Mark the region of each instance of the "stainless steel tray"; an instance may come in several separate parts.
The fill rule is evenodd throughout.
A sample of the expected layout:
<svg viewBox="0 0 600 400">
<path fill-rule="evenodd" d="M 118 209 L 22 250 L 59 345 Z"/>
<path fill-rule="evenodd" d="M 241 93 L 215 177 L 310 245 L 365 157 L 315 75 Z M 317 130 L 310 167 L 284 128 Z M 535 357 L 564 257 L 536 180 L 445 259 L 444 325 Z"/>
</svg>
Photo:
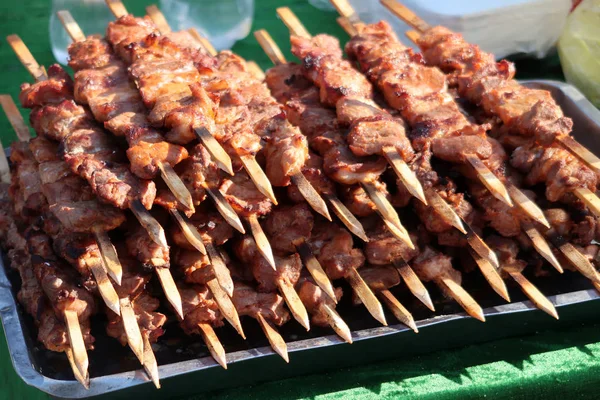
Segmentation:
<svg viewBox="0 0 600 400">
<path fill-rule="evenodd" d="M 273 353 L 255 321 L 242 321 L 249 341 L 242 341 L 229 326 L 218 330 L 218 334 L 226 348 L 229 367 L 226 372 L 212 360 L 199 338 L 183 337 L 175 324 L 168 325 L 166 334 L 155 348 L 163 388 L 156 391 L 128 348 L 122 348 L 115 340 L 98 333 L 104 330 L 104 320 L 96 321 L 92 328 L 97 337 L 96 350 L 90 353 L 91 388 L 87 391 L 73 379 L 64 355 L 47 351 L 36 341 L 36 333 L 32 320 L 17 303 L 15 295 L 19 287 L 18 276 L 0 260 L 0 314 L 15 370 L 25 382 L 57 398 L 86 398 L 109 395 L 112 399 L 143 395 L 151 398 L 167 396 L 172 397 L 226 387 L 243 385 L 410 355 L 530 333 L 544 329 L 552 329 L 597 318 L 598 294 L 586 279 L 568 271 L 563 275 L 554 274 L 533 281 L 559 309 L 560 320 L 556 321 L 535 308 L 516 287 L 509 287 L 512 303 L 505 305 L 478 274 L 470 274 L 465 280 L 465 287 L 485 309 L 487 322 L 483 324 L 466 316 L 456 304 L 443 300 L 435 288 L 430 286 L 438 310 L 435 317 L 403 290 L 392 290 L 413 313 L 420 331 L 418 336 L 401 324 L 382 327 L 360 307 L 353 307 L 344 298 L 339 307 L 340 313 L 352 329 L 355 343 L 350 345 L 344 343 L 329 329 L 313 328 L 308 334 L 292 323 L 280 328 L 290 351 L 290 364 L 286 365 L 281 358 Z M 522 82 L 528 86 L 550 90 L 567 115 L 574 120 L 574 136 L 595 153 L 600 153 L 600 112 L 573 86 L 560 82 L 539 80 Z M 396 322 L 390 314 L 387 321 Z"/>
</svg>

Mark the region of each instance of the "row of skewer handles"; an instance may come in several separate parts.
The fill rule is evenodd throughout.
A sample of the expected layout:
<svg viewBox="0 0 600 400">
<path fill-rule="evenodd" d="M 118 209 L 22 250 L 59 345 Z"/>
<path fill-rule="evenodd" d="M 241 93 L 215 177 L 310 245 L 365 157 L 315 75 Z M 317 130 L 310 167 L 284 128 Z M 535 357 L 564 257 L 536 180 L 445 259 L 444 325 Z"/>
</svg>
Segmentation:
<svg viewBox="0 0 600 400">
<path fill-rule="evenodd" d="M 368 274 L 368 268 L 360 275 L 356 268 L 365 263 L 352 264 L 360 250 L 353 248 L 351 235 L 337 225 L 330 225 L 323 219 L 322 224 L 327 227 L 324 242 L 337 243 L 331 248 L 347 252 L 341 257 L 327 258 L 326 245 L 311 237 L 312 223 L 298 228 L 298 221 L 307 221 L 299 217 L 297 221 L 289 218 L 284 228 L 276 228 L 277 222 L 285 221 L 285 214 L 295 217 L 294 210 L 304 210 L 299 215 L 311 214 L 307 207 L 282 207 L 271 210 L 271 204 L 278 204 L 272 187 L 269 172 L 265 173 L 252 154 L 241 154 L 241 149 L 219 139 L 208 120 L 203 126 L 193 121 L 193 133 L 208 152 L 209 157 L 216 167 L 233 176 L 237 157 L 246 175 L 241 171 L 236 172 L 234 178 L 223 178 L 220 188 L 203 183 L 202 187 L 213 201 L 216 209 L 226 222 L 241 233 L 245 233 L 245 226 L 238 214 L 243 215 L 253 237 L 254 255 L 245 259 L 238 254 L 242 261 L 252 265 L 257 281 L 257 276 L 267 277 L 270 272 L 274 291 L 279 291 L 295 319 L 309 330 L 309 312 L 313 314 L 313 324 L 315 319 L 329 325 L 347 342 L 352 342 L 352 335 L 347 325 L 335 310 L 338 296 L 330 280 L 345 277 L 357 296 L 375 318 L 383 324 L 388 325 L 379 298 L 386 304 L 398 319 L 416 331 L 417 327 L 411 314 L 394 296 L 388 289 L 399 283 L 401 277 L 411 292 L 430 309 L 435 309 L 427 290 L 421 280 L 435 281 L 445 293 L 453 298 L 472 316 L 481 320 L 485 320 L 481 306 L 460 286 L 460 273 L 451 267 L 450 258 L 429 247 L 420 252 L 415 245 L 415 237 L 404 228 L 396 211 L 389 201 L 382 183 L 375 180 L 382 173 L 376 174 L 374 179 L 366 174 L 355 173 L 354 182 L 380 216 L 385 227 L 378 230 L 377 236 L 368 237 L 361 223 L 336 196 L 333 191 L 324 191 L 312 180 L 305 177 L 302 168 L 294 172 L 292 168 L 285 171 L 288 182 L 281 187 L 293 183 L 311 208 L 330 222 L 329 205 L 346 228 L 374 248 L 382 251 L 387 245 L 390 256 L 385 263 L 393 265 L 393 271 L 397 279 L 391 284 L 382 286 L 377 284 L 377 280 L 365 279 Z M 482 273 L 495 291 L 506 300 L 510 301 L 506 285 L 501 277 L 509 276 L 519 285 L 527 296 L 541 309 L 558 319 L 554 305 L 521 273 L 524 266 L 500 251 L 501 259 L 478 235 L 465 215 L 453 208 L 448 196 L 441 196 L 437 186 L 423 188 L 420 175 L 413 170 L 408 162 L 414 154 L 404 157 L 400 149 L 404 131 L 403 124 L 398 124 L 399 117 L 404 118 L 409 125 L 415 128 L 414 109 L 410 108 L 406 96 L 401 96 L 407 103 L 398 104 L 386 97 L 389 103 L 400 110 L 400 115 L 392 118 L 388 112 L 380 109 L 371 97 L 365 95 L 369 90 L 360 90 L 371 85 L 361 73 L 334 51 L 328 53 L 328 47 L 310 49 L 306 53 L 305 65 L 309 58 L 318 55 L 323 59 L 320 68 L 308 73 L 308 80 L 313 72 L 319 76 L 310 82 L 320 89 L 317 105 L 309 103 L 311 98 L 301 98 L 305 105 L 320 107 L 319 101 L 331 108 L 337 108 L 339 124 L 343 125 L 341 116 L 360 114 L 367 118 L 351 120 L 351 132 L 347 138 L 355 155 L 348 156 L 340 150 L 340 159 L 353 161 L 356 156 L 377 155 L 383 157 L 391 166 L 408 194 L 418 199 L 418 210 L 424 210 L 423 206 L 430 207 L 435 217 L 442 220 L 450 230 L 454 229 L 470 248 L 470 253 Z M 562 273 L 562 266 L 551 247 L 555 247 L 564 259 L 596 285 L 600 284 L 600 278 L 589 258 L 569 242 L 561 239 L 551 227 L 542 210 L 510 180 L 496 169 L 492 169 L 487 159 L 480 154 L 462 151 L 460 156 L 464 167 L 468 167 L 475 171 L 473 180 L 478 180 L 498 207 L 504 207 L 508 216 L 520 215 L 519 223 L 525 235 L 539 254 Z M 131 210 L 143 229 L 137 229 L 133 235 L 137 240 L 128 240 L 134 245 L 128 251 L 136 254 L 138 259 L 155 270 L 167 299 L 184 325 L 195 320 L 191 316 L 196 309 L 187 300 L 187 291 L 179 289 L 168 268 L 169 248 L 163 228 L 147 209 L 147 202 L 140 196 L 127 202 L 118 203 L 113 199 L 107 200 L 103 191 L 99 190 L 98 181 L 95 176 L 91 177 L 84 172 L 84 164 L 77 161 L 85 151 L 70 150 L 68 137 L 48 134 L 46 128 L 34 123 L 38 137 L 31 142 L 43 137 L 62 145 L 63 152 L 62 162 L 66 162 L 74 177 L 80 177 L 83 186 L 89 184 L 96 197 L 94 208 L 111 207 Z M 235 299 L 235 288 L 231 274 L 215 240 L 207 232 L 209 224 L 200 226 L 194 223 L 194 217 L 188 218 L 199 205 L 194 199 L 194 195 L 181 177 L 181 170 L 177 170 L 168 162 L 155 162 L 156 173 L 160 174 L 178 205 L 166 207 L 181 233 L 179 245 L 198 252 L 200 258 L 207 256 L 208 261 L 204 265 L 213 270 L 210 278 L 205 281 L 214 305 L 223 316 L 244 337 L 239 315 L 244 315 Z M 93 240 L 99 251 L 101 260 L 87 265 L 102 299 L 114 315 L 120 317 L 123 341 L 130 346 L 154 382 L 158 386 L 158 369 L 149 341 L 150 334 L 141 323 L 135 305 L 138 293 L 123 293 L 121 284 L 125 275 L 121 252 L 117 253 L 106 232 L 116 227 L 98 226 L 91 223 L 84 232 L 93 235 Z M 52 302 L 52 290 L 43 286 L 44 264 L 38 268 L 34 267 L 41 286 L 60 320 L 64 320 L 69 345 L 64 350 L 72 363 L 74 376 L 87 387 L 89 380 L 87 369 L 88 362 L 86 348 L 87 342 L 85 313 L 74 309 L 72 304 L 65 308 L 56 307 Z M 133 90 L 138 97 L 129 97 L 128 102 L 140 101 L 139 88 L 144 105 L 153 108 L 159 103 L 149 90 L 157 83 L 138 79 L 144 71 L 133 72 L 144 63 L 136 64 L 136 60 L 125 57 L 123 61 L 116 61 L 108 67 L 120 68 L 136 77 L 136 86 L 126 83 L 126 89 Z M 67 78 L 61 77 L 57 68 L 47 71 L 38 64 L 19 38 L 12 34 L 8 39 L 19 58 L 38 82 L 64 82 Z M 297 122 L 290 119 L 291 124 L 286 120 L 273 128 L 266 147 L 267 164 L 278 156 L 278 141 L 284 148 L 299 130 L 310 136 L 306 128 L 307 121 L 300 121 L 297 127 L 291 126 Z M 554 138 L 558 145 L 550 144 L 545 148 L 555 147 L 557 151 L 566 149 L 576 157 L 573 162 L 585 162 L 595 175 L 600 164 L 592 154 L 568 136 L 558 136 Z M 386 141 L 383 135 L 371 138 L 378 150 L 366 154 L 364 140 L 361 154 L 360 129 L 355 128 L 365 121 L 386 122 L 385 128 L 393 127 L 392 139 Z M 288 361 L 286 344 L 276 329 L 277 322 L 266 317 L 266 313 L 247 312 L 258 320 L 273 349 Z M 343 1 L 333 1 L 342 16 L 339 21 L 354 38 L 363 33 L 368 40 L 369 27 L 361 23 L 349 4 Z M 198 322 L 191 331 L 201 334 L 213 356 L 221 365 L 226 366 L 225 352 L 209 322 Z M 20 140 L 29 141 L 29 129 L 21 119 L 19 112 L 9 96 L 1 96 L 2 104 Z M 288 8 L 278 9 L 278 14 L 294 36 L 307 41 L 298 43 L 298 47 L 309 42 L 313 38 Z M 425 34 L 433 30 L 407 9 L 392 1 L 382 1 L 385 5 L 416 29 Z M 580 185 L 571 190 L 574 200 L 588 207 L 595 215 L 600 214 L 599 200 L 590 189 Z M 284 67 L 289 66 L 274 42 L 265 31 L 258 31 L 256 37 L 274 63 Z M 86 43 L 86 37 L 68 12 L 60 11 L 59 17 L 75 43 Z M 164 36 L 175 38 L 176 33 L 172 33 L 160 11 L 151 5 L 147 10 L 155 25 Z M 89 106 L 94 117 L 110 130 L 111 123 L 118 118 L 99 118 L 97 105 L 104 103 L 95 102 L 90 94 L 86 101 L 75 95 L 77 101 Z M 417 67 L 439 74 L 430 79 L 442 77 L 444 81 L 437 89 L 444 102 L 448 95 L 446 77 L 438 70 L 418 62 Z M 239 204 L 251 202 L 259 196 L 264 198 L 256 203 L 270 203 L 266 212 L 249 212 Z M 290 254 L 298 254 L 308 273 L 306 277 L 301 278 L 302 285 L 298 285 L 299 273 L 294 276 L 294 259 Z M 365 71 L 372 83 L 387 94 L 385 75 Z M 122 2 L 106 0 L 116 17 L 127 18 L 127 12 Z M 293 230 L 308 230 L 305 235 L 299 234 L 292 240 L 286 257 L 281 256 L 281 247 Z M 349 78 L 344 84 L 348 85 L 347 90 L 326 91 L 333 87 L 335 74 Z M 42 252 L 30 243 L 34 239 L 28 238 L 27 252 L 47 261 L 53 257 Z M 207 54 L 217 56 L 210 43 L 192 31 L 194 37 Z M 22 90 L 22 102 L 27 106 L 27 96 L 37 94 L 34 84 Z M 360 55 L 354 54 L 361 67 L 369 65 L 369 53 L 363 49 L 364 61 Z M 265 234 L 258 219 L 262 215 L 268 215 L 269 235 Z M 2 177 L 7 181 L 11 179 L 7 160 L 2 161 Z M 47 200 L 54 216 L 60 219 L 55 202 L 47 195 Z M 34 113 L 47 106 L 53 107 L 55 103 L 37 104 L 31 100 Z M 347 184 L 346 178 L 329 172 L 330 177 L 339 184 Z M 20 173 L 21 160 L 16 156 L 12 161 L 16 172 L 12 175 Z M 414 85 L 426 84 L 417 80 L 427 78 L 415 73 L 411 78 Z M 76 90 L 85 92 L 84 82 L 79 81 L 76 74 L 75 81 Z M 131 151 L 137 144 L 135 138 L 125 135 Z M 503 118 L 499 111 L 490 106 L 485 112 Z M 178 55 L 180 60 L 187 56 L 191 59 L 192 50 L 187 49 Z M 391 46 L 401 46 L 392 35 L 385 44 Z M 78 73 L 93 70 L 94 66 L 87 65 L 79 68 Z M 276 87 L 269 85 L 274 96 L 285 105 L 285 99 L 277 98 Z M 261 77 L 262 71 L 254 64 L 254 77 Z M 114 73 L 114 70 L 98 68 L 98 73 L 103 74 Z M 237 185 L 242 188 L 244 193 L 227 190 Z M 113 168 L 116 163 L 104 163 L 101 168 Z M 300 297 L 296 291 L 304 289 L 312 294 L 302 293 Z M 91 117 L 85 112 L 79 116 L 84 120 Z M 111 43 L 118 53 L 124 48 Z M 65 99 L 73 99 L 73 87 L 70 92 Z M 58 236 L 48 232 L 56 244 Z M 343 270 L 342 274 L 331 273 L 337 268 Z M 131 179 L 148 177 L 141 173 Z M 234 81 L 227 90 L 236 90 Z M 102 129 L 94 128 L 98 134 L 105 134 Z M 72 59 L 74 65 L 85 60 Z M 262 78 L 254 78 L 254 82 L 261 84 Z M 40 169 L 44 160 L 36 159 Z M 91 207 L 90 201 L 86 199 L 84 206 Z M 139 59 L 145 62 L 149 61 L 141 54 Z M 345 264 L 339 260 L 345 257 L 349 262 Z M 511 75 L 506 81 L 514 85 Z M 364 157 L 366 165 L 373 159 Z M 134 161 L 130 157 L 131 167 L 134 171 Z M 15 215 L 19 218 L 20 211 L 15 209 Z M 419 34 L 412 33 L 411 37 L 416 39 Z M 29 146 L 39 146 L 39 140 Z M 240 180 L 239 176 L 248 176 L 246 180 Z M 206 208 L 197 212 L 201 214 L 206 213 Z M 200 79 L 191 72 L 193 80 Z M 272 118 L 272 124 L 278 122 L 277 118 Z M 20 271 L 23 279 L 27 271 Z M 272 244 L 276 247 L 277 254 L 271 248 Z M 339 98 L 330 98 L 331 92 Z M 234 154 L 236 158 L 232 161 L 230 154 Z M 370 43 L 365 39 L 365 48 Z M 350 85 L 357 81 L 356 88 Z M 41 182 L 49 183 L 45 177 Z M 69 223 L 61 220 L 65 227 Z M 196 298 L 202 297 L 197 291 Z M 125 63 L 130 63 L 128 71 Z M 351 110 L 347 115 L 343 110 Z M 502 121 L 508 126 L 510 121 Z M 471 137 L 479 138 L 485 134 Z M 404 84 L 400 80 L 396 85 Z M 512 88 L 518 91 L 518 85 Z M 192 128 L 188 121 L 188 130 Z M 319 110 L 328 111 L 326 107 Z M 318 166 L 317 171 L 323 173 Z M 460 85 L 458 91 L 462 94 Z M 224 146 L 229 146 L 226 152 Z M 273 146 L 271 152 L 268 146 Z"/>
</svg>

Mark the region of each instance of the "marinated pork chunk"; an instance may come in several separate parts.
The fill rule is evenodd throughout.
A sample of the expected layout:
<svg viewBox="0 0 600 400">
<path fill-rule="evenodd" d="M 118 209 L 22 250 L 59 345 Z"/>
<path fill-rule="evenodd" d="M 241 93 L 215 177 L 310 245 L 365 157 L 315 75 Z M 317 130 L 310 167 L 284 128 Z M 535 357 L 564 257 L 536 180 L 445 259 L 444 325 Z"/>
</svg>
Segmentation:
<svg viewBox="0 0 600 400">
<path fill-rule="evenodd" d="M 318 326 L 325 327 L 329 326 L 328 318 L 323 308 L 324 303 L 332 309 L 336 309 L 336 304 L 320 287 L 315 284 L 311 278 L 305 276 L 302 277 L 297 285 L 297 291 L 300 298 L 310 314 L 311 318 L 311 324 Z M 343 294 L 342 289 L 338 287 L 334 289 L 337 300 L 340 300 Z"/>
<path fill-rule="evenodd" d="M 427 245 L 420 254 L 416 257 L 411 265 L 421 280 L 426 282 L 439 280 L 444 277 L 448 277 L 460 285 L 462 278 L 461 273 L 452 267 L 451 257 L 442 253 Z"/>
<path fill-rule="evenodd" d="M 306 202 L 292 206 L 276 207 L 267 217 L 265 223 L 265 230 L 270 237 L 274 239 L 271 244 L 274 250 L 282 252 L 293 253 L 296 251 L 296 246 L 303 242 L 307 242 L 310 237 L 314 224 L 314 217 Z"/>
<path fill-rule="evenodd" d="M 260 216 L 268 214 L 272 208 L 272 202 L 257 189 L 248 175 L 244 172 L 240 172 L 231 177 L 223 179 L 219 190 L 238 215 L 246 217 L 254 214 Z"/>
<path fill-rule="evenodd" d="M 264 318 L 277 326 L 281 326 L 290 319 L 290 314 L 285 307 L 285 302 L 283 298 L 275 292 L 267 293 L 261 293 L 257 291 L 249 284 L 240 282 L 235 282 L 234 291 L 232 300 L 237 311 L 240 316 L 249 316 L 253 318 L 257 318 L 257 314 L 261 314 Z"/>
<path fill-rule="evenodd" d="M 129 170 L 129 166 L 123 163 L 123 155 L 111 138 L 101 129 L 94 124 L 93 119 L 83 108 L 72 101 L 72 82 L 64 70 L 56 64 L 48 68 L 49 79 L 32 84 L 22 84 L 20 98 L 23 106 L 34 109 L 30 116 L 31 123 L 38 135 L 60 142 L 61 156 L 74 173 L 84 178 L 101 201 L 123 209 L 128 208 L 133 201 L 140 200 L 149 210 L 154 199 L 156 189 L 152 182 L 136 178 Z"/>
<path fill-rule="evenodd" d="M 179 290 L 182 300 L 184 320 L 179 323 L 186 334 L 200 334 L 199 324 L 205 323 L 215 327 L 223 326 L 222 316 L 215 301 L 207 287 L 202 285 L 180 285 Z"/>
<path fill-rule="evenodd" d="M 168 268 L 170 265 L 170 259 L 169 248 L 166 248 L 154 242 L 150 237 L 147 231 L 140 225 L 135 225 L 130 228 L 126 237 L 126 244 L 129 254 L 133 257 L 137 258 L 139 262 L 147 268 Z"/>
<path fill-rule="evenodd" d="M 368 229 L 369 242 L 365 244 L 364 252 L 367 262 L 372 265 L 388 265 L 397 260 L 403 260 L 408 262 L 419 254 L 419 250 L 416 245 L 414 250 L 409 248 L 404 242 L 398 239 L 388 231 L 383 222 L 376 221 L 371 229 Z M 410 235 L 412 243 L 417 243 L 417 237 L 413 232 Z M 361 268 L 361 276 L 363 270 Z"/>
<path fill-rule="evenodd" d="M 362 267 L 365 261 L 365 257 L 360 249 L 354 248 L 353 239 L 350 233 L 346 230 L 333 223 L 318 221 L 315 225 L 309 243 L 311 249 L 331 280 L 341 279 L 347 275 L 350 268 L 358 268 Z"/>
</svg>

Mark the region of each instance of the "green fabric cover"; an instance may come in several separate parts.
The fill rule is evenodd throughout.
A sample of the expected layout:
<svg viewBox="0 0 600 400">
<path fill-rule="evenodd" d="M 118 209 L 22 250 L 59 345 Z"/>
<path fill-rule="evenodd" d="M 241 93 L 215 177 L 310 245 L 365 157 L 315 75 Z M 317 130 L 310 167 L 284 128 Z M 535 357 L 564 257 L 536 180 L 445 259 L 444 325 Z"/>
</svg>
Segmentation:
<svg viewBox="0 0 600 400">
<path fill-rule="evenodd" d="M 540 332 L 531 336 L 508 339 L 452 350 L 310 376 L 306 376 L 247 387 L 224 390 L 194 397 L 198 399 L 280 398 L 287 399 L 368 399 L 377 398 L 474 399 L 483 397 L 513 399 L 582 398 L 597 398 L 600 368 L 600 318 L 595 323 L 581 324 L 566 330 Z M 48 65 L 54 62 L 48 38 L 48 21 L 51 1 L 40 0 L 0 1 L 0 37 L 16 32 L 25 41 L 40 64 Z M 306 25 L 309 31 L 331 33 L 346 41 L 346 36 L 336 24 L 334 13 L 322 12 L 310 6 L 306 0 L 255 0 L 256 4 L 253 29 L 266 28 L 283 49 L 286 57 L 290 58 L 287 30 L 275 15 L 275 7 L 288 4 Z M 46 399 L 47 395 L 25 385 L 16 374 L 12 367 L 3 332 L 0 341 L 0 399 Z M 0 93 L 7 93 L 17 98 L 20 82 L 30 81 L 30 77 L 18 61 L 5 41 L 0 39 Z M 557 57 L 552 56 L 542 60 L 517 60 L 519 78 L 563 79 Z M 255 60 L 265 69 L 271 64 L 251 35 L 237 44 L 233 50 L 243 56 Z M 5 146 L 16 138 L 4 114 L 0 112 L 0 137 Z M 142 14 L 147 1 L 126 0 L 127 9 L 138 15 Z"/>
</svg>

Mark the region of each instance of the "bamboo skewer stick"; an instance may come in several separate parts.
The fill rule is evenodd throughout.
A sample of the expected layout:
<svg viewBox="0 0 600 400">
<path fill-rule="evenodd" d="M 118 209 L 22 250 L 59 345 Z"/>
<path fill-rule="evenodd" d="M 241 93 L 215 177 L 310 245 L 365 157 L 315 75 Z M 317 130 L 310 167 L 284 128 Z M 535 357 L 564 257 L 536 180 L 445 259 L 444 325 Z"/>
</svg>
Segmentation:
<svg viewBox="0 0 600 400">
<path fill-rule="evenodd" d="M 197 250 L 204 255 L 208 254 L 206 248 L 199 233 L 195 227 L 190 223 L 190 221 L 176 210 L 171 208 L 169 211 L 189 243 Z"/>
<path fill-rule="evenodd" d="M 240 233 L 245 234 L 245 229 L 239 217 L 227 201 L 219 190 L 211 188 L 204 182 L 203 187 L 209 195 L 213 201 L 219 213 L 226 221 L 230 225 Z"/>
<path fill-rule="evenodd" d="M 495 197 L 509 206 L 513 207 L 513 202 L 509 195 L 507 188 L 504 185 L 489 169 L 479 158 L 473 155 L 467 155 L 466 158 L 475 171 L 480 181 L 490 192 Z"/>
<path fill-rule="evenodd" d="M 371 315 L 384 326 L 388 326 L 383 309 L 379 301 L 373 292 L 363 279 L 355 268 L 350 268 L 346 277 L 347 280 L 356 294 L 363 303 Z"/>
<path fill-rule="evenodd" d="M 90 260 L 89 268 L 93 275 L 102 298 L 107 306 L 116 314 L 120 315 L 119 298 L 112 284 L 108 278 L 105 266 L 109 272 L 113 271 L 115 278 L 119 278 L 117 283 L 120 284 L 120 277 L 122 276 L 122 268 L 112 244 L 106 233 L 94 230 L 94 232 L 100 253 L 105 265 L 99 264 L 94 260 Z M 7 95 L 1 95 L 1 102 L 2 107 L 18 137 L 20 141 L 26 141 L 30 140 L 29 131 L 20 113 L 11 97 Z M 0 158 L 6 162 L 6 171 L 10 174 L 6 157 Z M 24 133 L 27 132 L 27 137 Z"/>
<path fill-rule="evenodd" d="M 239 157 L 241 161 L 244 168 L 259 191 L 273 202 L 274 206 L 278 204 L 278 202 L 273 191 L 272 186 L 265 173 L 261 167 L 256 160 L 254 156 L 244 155 Z"/>
<path fill-rule="evenodd" d="M 395 0 L 381 0 L 381 3 L 399 18 L 419 32 L 410 31 L 406 33 L 409 39 L 416 43 L 421 34 L 432 27 L 424 21 L 405 6 Z M 570 136 L 564 136 L 556 139 L 560 144 L 580 159 L 593 170 L 599 172 L 600 160 L 592 153 Z M 600 200 L 595 194 L 584 188 L 579 188 L 574 190 L 574 194 L 584 202 L 596 216 L 600 216 Z M 543 224 L 545 222 L 537 221 Z"/>
<path fill-rule="evenodd" d="M 497 269 L 493 266 L 485 259 L 481 257 L 473 251 L 470 251 L 471 255 L 475 261 L 484 276 L 494 291 L 504 299 L 508 302 L 510 302 L 510 297 L 506 286 L 499 273 Z"/>
<path fill-rule="evenodd" d="M 184 318 L 181 296 L 179 292 L 171 274 L 169 268 L 159 267 L 154 267 L 155 270 L 160 282 L 166 297 L 169 302 L 173 307 L 179 317 L 182 319 Z"/>
<path fill-rule="evenodd" d="M 152 20 L 158 28 L 161 34 L 165 35 L 171 33 L 172 31 L 164 15 L 158 8 L 156 5 L 150 5 L 145 8 L 147 14 Z"/>
<path fill-rule="evenodd" d="M 410 193 L 424 204 L 428 206 L 428 203 L 422 186 L 415 174 L 404 160 L 400 156 L 395 148 L 391 147 L 384 147 L 384 156 L 398 177 Z"/>
<path fill-rule="evenodd" d="M 368 241 L 364 228 L 356 218 L 338 198 L 333 194 L 325 196 L 337 216 L 349 230 L 364 241 Z M 259 30 L 254 33 L 255 37 L 264 51 L 275 65 L 283 64 L 287 62 L 281 51 L 266 30 Z"/>
<path fill-rule="evenodd" d="M 281 280 L 281 279 L 277 281 L 277 285 L 281 294 L 295 319 L 308 331 L 310 330 L 310 324 L 307 310 L 298 295 L 291 283 L 286 280 Z"/>
<path fill-rule="evenodd" d="M 70 347 L 64 350 L 72 370 L 75 378 L 85 389 L 89 390 L 90 387 L 89 374 L 87 370 L 85 375 L 81 374 L 75 362 L 73 351 Z"/>
<path fill-rule="evenodd" d="M 160 389 L 161 387 L 159 379 L 158 367 L 156 359 L 150 343 L 146 335 L 142 335 L 144 347 L 144 363 L 143 365 L 146 372 L 154 384 L 157 389 Z"/>
<path fill-rule="evenodd" d="M 170 164 L 158 163 L 159 170 L 164 181 L 177 200 L 189 210 L 193 211 L 194 207 L 191 194 L 181 179 L 176 173 Z M 85 41 L 86 37 L 82 30 L 73 18 L 69 11 L 61 10 L 56 13 L 64 28 L 74 42 Z"/>
<path fill-rule="evenodd" d="M 124 5 L 121 1 L 122 0 L 106 0 L 106 3 L 110 10 L 113 14 L 115 17 L 119 18 L 123 16 L 128 15 L 128 13 Z"/>
<path fill-rule="evenodd" d="M 127 337 L 127 341 L 129 346 L 140 362 L 143 366 L 145 364 L 144 355 L 144 344 L 141 332 L 131 303 L 128 297 L 120 298 L 121 315 L 124 329 Z"/>
<path fill-rule="evenodd" d="M 460 231 L 460 232 L 464 234 L 468 234 L 461 219 L 452 207 L 445 201 L 441 197 L 438 192 L 432 189 L 428 189 L 426 193 L 429 203 L 442 218 L 444 221 Z"/>
<path fill-rule="evenodd" d="M 218 282 L 221 287 L 229 297 L 233 296 L 234 288 L 234 284 L 230 272 L 221 256 L 219 252 L 212 242 L 207 242 L 206 247 L 211 264 L 216 278 Z"/>
<path fill-rule="evenodd" d="M 353 343 L 352 334 L 348 326 L 335 309 L 331 308 L 328 304 L 323 303 L 320 310 L 325 312 L 326 318 L 329 324 L 336 333 L 345 341 L 350 344 Z"/>
<path fill-rule="evenodd" d="M 384 290 L 379 292 L 379 296 L 382 300 L 388 307 L 397 319 L 404 324 L 410 328 L 416 333 L 418 333 L 418 329 L 415 323 L 414 319 L 412 315 L 398 300 L 389 290 Z"/>
<path fill-rule="evenodd" d="M 246 339 L 240 320 L 239 316 L 231 299 L 225 291 L 221 287 L 216 279 L 213 279 L 207 282 L 207 286 L 210 290 L 222 314 L 244 340 Z"/>
<path fill-rule="evenodd" d="M 564 272 L 562 267 L 559 262 L 556 258 L 553 252 L 548 243 L 539 231 L 530 223 L 523 223 L 522 226 L 523 230 L 530 239 L 534 247 L 539 254 L 545 259 L 560 273 Z"/>
<path fill-rule="evenodd" d="M 507 187 L 509 194 L 523 212 L 535 221 L 539 223 L 548 228 L 550 228 L 550 224 L 546 218 L 542 210 L 518 188 L 513 184 L 507 182 Z"/>
<path fill-rule="evenodd" d="M 207 52 L 208 54 L 212 56 L 216 56 L 218 53 L 216 49 L 215 49 L 210 41 L 198 33 L 198 31 L 194 28 L 189 28 L 188 31 L 201 45 Z"/>
<path fill-rule="evenodd" d="M 540 309 L 553 317 L 558 320 L 559 318 L 556 310 L 554 306 L 551 301 L 547 298 L 524 276 L 518 271 L 508 271 L 509 275 L 514 279 L 521 288 L 528 298 Z"/>
<path fill-rule="evenodd" d="M 227 369 L 227 364 L 226 355 L 225 351 L 212 326 L 207 323 L 199 323 L 198 326 L 201 335 L 211 354 L 216 361 L 225 369 Z"/>
<path fill-rule="evenodd" d="M 298 252 L 305 266 L 315 282 L 337 305 L 337 299 L 331 282 L 322 267 L 319 261 L 318 261 L 307 243 L 303 239 L 303 241 L 295 245 Z"/>
<path fill-rule="evenodd" d="M 432 311 L 436 311 L 428 291 L 411 267 L 402 259 L 392 261 L 392 263 L 404 281 L 411 293 Z"/>
<path fill-rule="evenodd" d="M 282 337 L 278 331 L 258 312 L 256 318 L 259 323 L 273 350 L 278 354 L 284 359 L 286 363 L 289 363 L 289 357 L 287 349 L 287 345 Z"/>
<path fill-rule="evenodd" d="M 270 266 L 275 270 L 277 269 L 271 246 L 255 214 L 252 214 L 246 218 L 250 225 L 252 234 L 254 238 L 259 251 L 263 257 L 267 260 Z"/>
<path fill-rule="evenodd" d="M 459 284 L 455 282 L 448 276 L 444 276 L 435 280 L 436 282 L 444 292 L 456 300 L 463 308 L 470 315 L 474 318 L 479 320 L 485 323 L 485 317 L 481 306 L 472 298 L 470 294 L 463 289 Z"/>
<path fill-rule="evenodd" d="M 299 191 L 304 198 L 311 207 L 317 212 L 331 222 L 332 220 L 326 204 L 322 197 L 310 183 L 302 173 L 297 173 L 291 177 L 292 182 L 296 185 Z"/>
<path fill-rule="evenodd" d="M 89 361 L 77 312 L 70 310 L 64 310 L 64 318 L 68 333 L 70 345 L 73 352 L 73 356 L 74 362 L 81 376 L 88 376 Z"/>
</svg>

